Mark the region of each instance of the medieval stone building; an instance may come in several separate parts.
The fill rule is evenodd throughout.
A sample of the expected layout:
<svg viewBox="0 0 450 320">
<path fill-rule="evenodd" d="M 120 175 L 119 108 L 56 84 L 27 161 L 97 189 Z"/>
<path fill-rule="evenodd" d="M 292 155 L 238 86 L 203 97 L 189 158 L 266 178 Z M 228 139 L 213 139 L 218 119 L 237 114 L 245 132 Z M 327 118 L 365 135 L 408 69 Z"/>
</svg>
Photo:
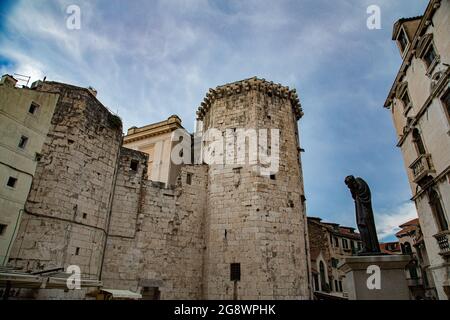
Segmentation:
<svg viewBox="0 0 450 320">
<path fill-rule="evenodd" d="M 96 91 L 60 83 L 40 81 L 32 86 L 32 90 L 59 95 L 21 220 L 20 227 L 10 255 L 9 265 L 17 270 L 40 272 L 76 265 L 80 266 L 83 278 L 106 288 L 130 290 L 150 299 L 307 299 L 311 296 L 306 214 L 297 121 L 303 116 L 296 90 L 259 79 L 252 78 L 211 89 L 199 109 L 196 135 L 213 128 L 222 133 L 250 129 L 279 129 L 279 161 L 277 169 L 267 174 L 260 174 L 261 161 L 251 162 L 228 161 L 224 164 L 201 162 L 173 166 L 174 172 L 165 172 L 164 181 L 152 181 L 148 176 L 149 154 L 123 147 L 122 127 L 120 119 L 109 112 L 96 98 Z M 66 292 L 54 289 L 19 289 L 15 295 L 42 298 L 84 298 L 94 289 L 82 284 L 82 289 Z M 211 148 L 206 140 L 191 149 L 205 150 Z M 128 134 L 128 142 L 133 143 L 129 136 L 139 132 L 134 127 Z M 237 150 L 230 159 L 237 160 L 241 153 Z M 168 119 L 167 126 L 179 121 Z M 234 145 L 228 136 L 227 145 Z"/>
</svg>

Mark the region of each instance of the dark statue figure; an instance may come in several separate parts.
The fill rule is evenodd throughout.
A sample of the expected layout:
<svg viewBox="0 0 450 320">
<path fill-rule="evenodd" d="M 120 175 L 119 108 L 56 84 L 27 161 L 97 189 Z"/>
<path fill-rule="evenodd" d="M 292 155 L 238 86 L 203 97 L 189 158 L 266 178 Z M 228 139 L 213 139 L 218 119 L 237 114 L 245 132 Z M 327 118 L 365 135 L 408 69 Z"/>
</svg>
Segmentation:
<svg viewBox="0 0 450 320">
<path fill-rule="evenodd" d="M 362 178 L 351 176 L 345 177 L 345 183 L 350 190 L 355 203 L 357 225 L 359 230 L 363 246 L 363 248 L 359 255 L 363 255 L 380 254 L 380 249 L 376 231 L 371 201 L 371 193 L 368 185 Z"/>
</svg>

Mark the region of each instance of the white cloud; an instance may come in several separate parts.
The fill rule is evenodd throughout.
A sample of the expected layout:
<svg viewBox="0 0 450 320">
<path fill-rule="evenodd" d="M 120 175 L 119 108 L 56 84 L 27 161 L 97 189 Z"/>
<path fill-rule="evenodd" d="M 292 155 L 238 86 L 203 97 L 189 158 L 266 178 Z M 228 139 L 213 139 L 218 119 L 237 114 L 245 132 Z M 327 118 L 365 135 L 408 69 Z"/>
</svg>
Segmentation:
<svg viewBox="0 0 450 320">
<path fill-rule="evenodd" d="M 372 174 L 374 197 L 379 194 L 386 206 L 406 198 L 409 191 L 406 179 L 394 173 L 404 169 L 399 157 L 392 160 L 391 154 L 399 152 L 390 143 L 388 134 L 383 131 L 385 120 L 394 133 L 388 114 L 381 107 L 390 83 L 384 85 L 386 78 L 391 82 L 390 70 L 396 71 L 399 58 L 390 37 L 390 31 L 368 31 L 365 24 L 367 4 L 373 4 L 371 0 L 365 0 L 366 4 L 343 0 L 329 6 L 328 1 L 209 1 L 205 0 L 123 1 L 117 0 L 75 1 L 81 8 L 81 30 L 67 30 L 65 7 L 73 2 L 69 0 L 48 1 L 18 1 L 6 17 L 5 28 L 9 34 L 0 33 L 0 55 L 11 61 L 14 69 L 0 68 L 2 73 L 20 72 L 32 76 L 32 81 L 47 75 L 48 80 L 95 87 L 102 102 L 123 118 L 124 129 L 163 120 L 172 114 L 178 114 L 188 130 L 192 130 L 196 110 L 208 88 L 256 75 L 298 89 L 305 111 L 305 116 L 300 123 L 301 142 L 308 152 L 304 156 L 305 189 L 312 208 L 319 215 L 325 212 L 341 212 L 350 218 L 342 221 L 353 221 L 353 211 L 346 210 L 348 192 L 342 182 L 349 169 L 369 180 Z M 403 7 L 397 12 L 392 11 L 389 0 L 376 0 L 382 8 L 383 27 L 388 28 L 387 15 L 399 16 L 404 14 L 405 7 L 414 7 L 411 0 L 398 1 L 395 7 Z M 373 151 L 383 144 L 379 141 L 387 141 L 387 149 L 380 149 L 375 153 L 386 158 L 376 163 Z M 375 180 L 375 176 L 389 176 L 391 180 L 386 189 L 386 179 Z"/>
<path fill-rule="evenodd" d="M 412 202 L 408 202 L 401 205 L 390 210 L 383 211 L 382 213 L 375 214 L 376 225 L 379 239 L 382 240 L 388 237 L 393 235 L 400 230 L 399 225 L 400 225 L 410 220 L 417 218 L 417 212 L 415 206 Z"/>
</svg>

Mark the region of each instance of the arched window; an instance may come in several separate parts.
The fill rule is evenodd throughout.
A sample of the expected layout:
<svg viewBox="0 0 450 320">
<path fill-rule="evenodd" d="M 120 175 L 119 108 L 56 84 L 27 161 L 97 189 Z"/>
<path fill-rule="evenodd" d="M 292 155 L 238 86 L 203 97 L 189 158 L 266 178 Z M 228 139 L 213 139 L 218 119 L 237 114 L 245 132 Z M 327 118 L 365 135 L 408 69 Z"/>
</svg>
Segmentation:
<svg viewBox="0 0 450 320">
<path fill-rule="evenodd" d="M 412 249 L 411 246 L 409 242 L 405 242 L 404 245 L 404 253 L 406 254 L 410 254 L 412 253 Z"/>
<path fill-rule="evenodd" d="M 417 268 L 414 266 L 410 266 L 409 271 L 409 272 L 411 279 L 417 279 L 418 277 Z"/>
<path fill-rule="evenodd" d="M 448 225 L 442 205 L 440 199 L 439 195 L 436 190 L 432 189 L 429 193 L 429 203 L 431 207 L 433 213 L 438 225 L 438 227 L 440 231 L 448 230 Z"/>
<path fill-rule="evenodd" d="M 420 156 L 426 154 L 426 152 L 422 138 L 418 129 L 414 127 L 413 132 L 413 141 Z"/>
<path fill-rule="evenodd" d="M 320 273 L 321 291 L 327 291 L 326 281 L 325 268 L 323 261 L 320 261 L 319 266 Z"/>
<path fill-rule="evenodd" d="M 319 280 L 319 276 L 316 274 L 313 275 L 314 281 L 314 288 L 316 291 L 320 291 Z"/>
<path fill-rule="evenodd" d="M 417 271 L 417 262 L 416 260 L 412 260 L 407 264 L 406 269 L 407 270 L 408 270 L 410 280 L 411 279 L 417 279 L 419 278 L 419 274 Z"/>
</svg>

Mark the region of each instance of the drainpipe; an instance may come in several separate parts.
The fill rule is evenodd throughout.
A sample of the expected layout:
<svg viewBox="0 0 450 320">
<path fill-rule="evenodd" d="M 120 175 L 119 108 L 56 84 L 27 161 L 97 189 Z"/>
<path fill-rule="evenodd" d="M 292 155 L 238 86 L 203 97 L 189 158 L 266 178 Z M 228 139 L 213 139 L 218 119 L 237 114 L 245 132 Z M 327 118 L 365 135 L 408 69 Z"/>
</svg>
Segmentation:
<svg viewBox="0 0 450 320">
<path fill-rule="evenodd" d="M 2 262 L 2 265 L 6 265 L 10 252 L 11 246 L 14 240 L 16 235 L 17 227 L 19 223 L 22 213 L 24 210 L 25 209 L 20 209 L 17 217 L 13 232 L 8 245 L 5 256 Z"/>
<path fill-rule="evenodd" d="M 105 233 L 105 237 L 102 255 L 100 267 L 99 272 L 99 281 L 103 280 L 102 279 L 103 264 L 104 264 L 105 255 L 107 244 L 108 237 L 109 233 L 113 202 L 114 198 L 116 184 L 118 171 L 120 163 L 120 154 L 121 148 L 123 144 L 123 135 L 121 135 L 120 143 L 118 149 L 116 159 L 116 164 L 114 173 L 113 177 L 113 181 L 111 191 L 108 211 L 107 222 Z"/>
</svg>

